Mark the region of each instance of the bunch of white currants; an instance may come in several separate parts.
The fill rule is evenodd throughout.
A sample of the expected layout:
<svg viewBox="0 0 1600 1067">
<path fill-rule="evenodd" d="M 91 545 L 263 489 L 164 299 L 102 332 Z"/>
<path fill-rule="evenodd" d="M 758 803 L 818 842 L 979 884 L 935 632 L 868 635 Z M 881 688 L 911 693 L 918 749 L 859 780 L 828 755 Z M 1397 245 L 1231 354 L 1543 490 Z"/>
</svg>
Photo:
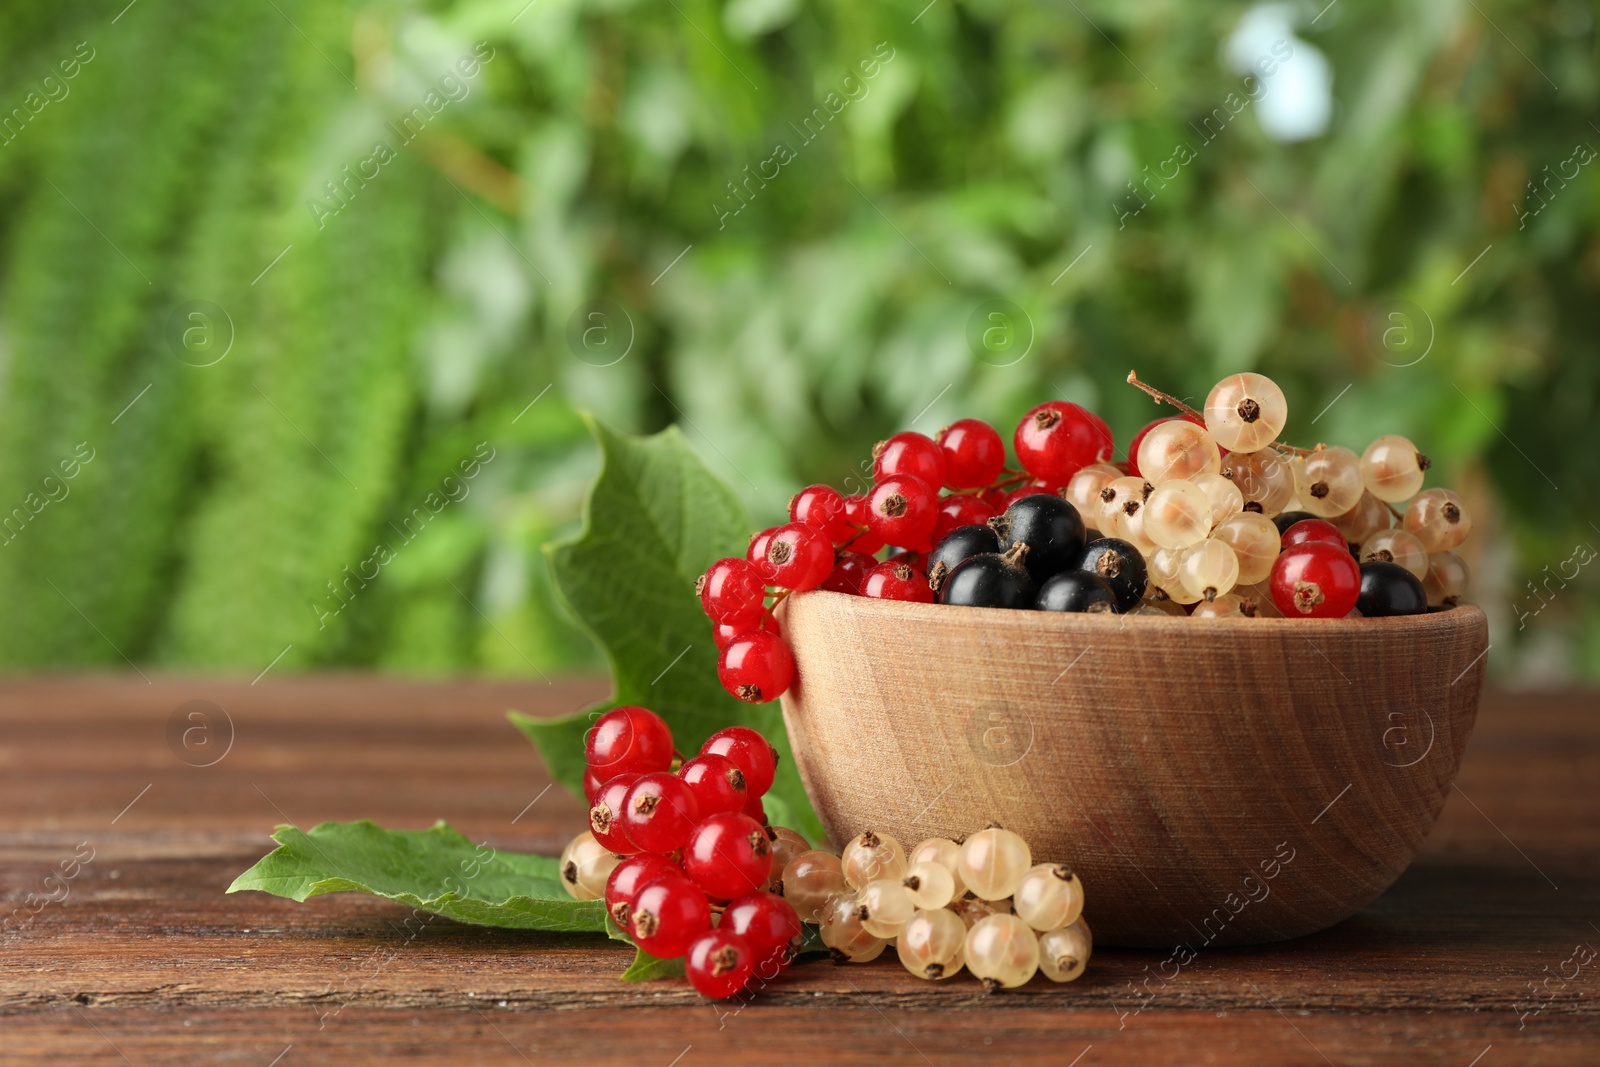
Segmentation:
<svg viewBox="0 0 1600 1067">
<path fill-rule="evenodd" d="M 909 973 L 928 980 L 949 979 L 965 968 L 991 991 L 1022 986 L 1041 970 L 1051 981 L 1066 982 L 1081 976 L 1092 951 L 1092 935 L 1083 917 L 1084 893 L 1082 882 L 1067 864 L 1035 864 L 1027 841 L 1015 833 L 993 825 L 957 841 L 931 837 L 908 854 L 890 835 L 865 831 L 849 842 L 840 856 L 817 849 L 795 856 L 784 868 L 780 890 L 803 920 L 819 924 L 821 938 L 839 961 L 872 961 L 892 943 Z"/>
<path fill-rule="evenodd" d="M 1293 544 L 1285 532 L 1294 521 L 1315 518 L 1331 523 L 1361 561 L 1398 563 L 1422 582 L 1430 606 L 1452 606 L 1464 591 L 1468 571 L 1455 550 L 1471 532 L 1471 517 L 1461 497 L 1446 488 L 1421 490 L 1429 461 L 1409 439 L 1396 435 L 1380 436 L 1360 455 L 1344 447 L 1295 448 L 1277 440 L 1289 417 L 1283 391 L 1266 376 L 1249 372 L 1230 375 L 1213 386 L 1202 410 L 1152 422 L 1132 441 L 1126 471 L 1105 462 L 1083 467 L 1061 493 L 1103 534 L 1131 542 L 1145 558 L 1153 594 L 1135 611 L 1184 614 L 1183 605 L 1193 605 L 1192 615 L 1281 614 L 1293 598 L 1292 583 L 1275 597 L 1270 581 L 1279 556 Z M 1130 377 L 1130 381 L 1164 401 L 1184 405 Z M 1325 609 L 1301 614 L 1334 614 L 1332 599 Z M 1392 505 L 1409 499 L 1403 513 Z"/>
</svg>

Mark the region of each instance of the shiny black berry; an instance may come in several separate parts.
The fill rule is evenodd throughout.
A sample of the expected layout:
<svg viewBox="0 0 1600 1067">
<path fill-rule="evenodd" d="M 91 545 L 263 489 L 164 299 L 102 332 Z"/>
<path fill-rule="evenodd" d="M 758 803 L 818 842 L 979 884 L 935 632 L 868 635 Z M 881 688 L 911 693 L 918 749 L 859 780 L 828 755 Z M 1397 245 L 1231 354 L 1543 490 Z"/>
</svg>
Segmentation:
<svg viewBox="0 0 1600 1067">
<path fill-rule="evenodd" d="M 1024 609 L 1032 609 L 1038 588 L 1026 570 L 1025 561 L 1028 551 L 1026 545 L 1015 544 L 1005 553 L 975 555 L 952 569 L 943 582 L 939 591 L 940 602 L 948 605 Z"/>
<path fill-rule="evenodd" d="M 1378 617 L 1420 614 L 1427 612 L 1427 598 L 1423 585 L 1410 570 L 1396 563 L 1375 560 L 1360 564 L 1360 589 L 1356 606 L 1364 617 Z"/>
<path fill-rule="evenodd" d="M 976 555 L 998 553 L 1001 549 L 999 537 L 991 527 L 981 524 L 956 527 L 928 554 L 927 573 L 929 585 L 937 592 L 951 571 L 962 562 Z"/>
<path fill-rule="evenodd" d="M 1309 512 L 1297 510 L 1279 514 L 1272 520 L 1276 526 L 1280 535 L 1286 532 L 1289 527 L 1300 521 L 1307 519 L 1314 519 L 1319 517 Z"/>
<path fill-rule="evenodd" d="M 1131 610 L 1144 597 L 1148 583 L 1146 565 L 1141 553 L 1131 544 L 1118 538 L 1099 538 L 1088 543 L 1074 562 L 1074 569 L 1093 574 L 1104 580 L 1116 595 L 1117 611 L 1124 612 Z"/>
<path fill-rule="evenodd" d="M 1027 496 L 1012 503 L 1003 514 L 990 521 L 1004 546 L 1019 542 L 1028 546 L 1026 567 L 1037 583 L 1053 575 L 1069 568 L 1084 545 L 1085 525 L 1076 508 L 1069 502 L 1056 495 L 1040 493 Z"/>
<path fill-rule="evenodd" d="M 1099 613 L 1111 613 L 1117 611 L 1117 596 L 1107 581 L 1087 571 L 1071 570 L 1054 575 L 1040 587 L 1036 601 L 1037 609 L 1047 611 Z"/>
</svg>

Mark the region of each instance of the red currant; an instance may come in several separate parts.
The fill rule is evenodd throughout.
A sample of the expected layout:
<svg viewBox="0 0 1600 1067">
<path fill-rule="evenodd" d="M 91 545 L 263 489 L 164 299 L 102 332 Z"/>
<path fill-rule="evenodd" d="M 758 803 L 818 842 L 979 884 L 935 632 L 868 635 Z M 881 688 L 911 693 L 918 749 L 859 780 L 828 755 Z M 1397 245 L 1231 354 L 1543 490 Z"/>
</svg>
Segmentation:
<svg viewBox="0 0 1600 1067">
<path fill-rule="evenodd" d="M 722 812 L 738 812 L 743 810 L 749 792 L 745 774 L 738 764 L 724 754 L 711 753 L 700 755 L 685 761 L 678 773 L 695 797 L 702 817 Z"/>
<path fill-rule="evenodd" d="M 925 576 L 922 572 L 902 563 L 887 561 L 876 565 L 868 574 L 862 585 L 862 595 L 868 597 L 920 603 L 933 603 L 936 597 Z"/>
<path fill-rule="evenodd" d="M 936 489 L 944 484 L 946 471 L 943 449 L 926 435 L 909 430 L 894 435 L 874 448 L 874 480 L 878 483 L 895 476 L 911 476 Z"/>
<path fill-rule="evenodd" d="M 1287 618 L 1341 618 L 1355 606 L 1360 590 L 1360 569 L 1341 537 L 1338 546 L 1322 541 L 1310 541 L 1285 549 L 1272 566 L 1269 582 L 1274 603 Z"/>
<path fill-rule="evenodd" d="M 629 932 L 638 948 L 659 959 L 675 959 L 685 954 L 691 942 L 710 926 L 710 910 L 706 894 L 685 877 L 669 877 L 643 885 L 629 903 Z"/>
<path fill-rule="evenodd" d="M 771 874 L 772 848 L 766 830 L 754 820 L 743 814 L 724 813 L 708 817 L 695 828 L 684 851 L 683 867 L 691 880 L 707 895 L 718 900 L 730 900 L 761 889 Z"/>
<path fill-rule="evenodd" d="M 1013 442 L 1018 459 L 1026 470 L 1042 481 L 1054 485 L 1065 485 L 1077 471 L 1088 464 L 1109 459 L 1112 453 L 1112 438 L 1104 422 L 1080 406 L 1066 401 L 1050 401 L 1036 407 L 1021 420 L 1015 432 Z"/>
<path fill-rule="evenodd" d="M 859 595 L 862 580 L 877 562 L 872 556 L 858 552 L 846 550 L 839 553 L 832 572 L 819 588 L 831 591 Z"/>
<path fill-rule="evenodd" d="M 769 826 L 769 821 L 761 797 L 752 793 L 747 799 L 742 813 L 763 826 Z"/>
<path fill-rule="evenodd" d="M 802 490 L 790 500 L 789 511 L 793 521 L 816 529 L 826 537 L 831 544 L 838 544 L 846 540 L 855 532 L 850 523 L 844 498 L 838 491 L 830 486 L 818 484 L 810 486 Z"/>
<path fill-rule="evenodd" d="M 1129 443 L 1126 464 L 1128 475 L 1142 477 L 1137 464 L 1138 449 L 1144 438 L 1153 428 L 1163 423 L 1177 419 L 1204 426 L 1203 420 L 1187 414 L 1163 417 L 1150 421 L 1136 433 Z M 1219 452 L 1224 457 L 1229 454 L 1229 449 L 1219 447 Z"/>
<path fill-rule="evenodd" d="M 798 523 L 792 523 L 763 532 L 750 548 L 753 554 L 760 545 L 760 557 L 751 555 L 751 561 L 763 581 L 767 584 L 795 590 L 811 589 L 822 583 L 831 571 L 834 560 L 833 548 L 827 537 L 814 528 Z"/>
<path fill-rule="evenodd" d="M 641 851 L 628 838 L 624 829 L 622 816 L 628 791 L 640 775 L 624 774 L 613 777 L 604 784 L 594 800 L 589 812 L 590 828 L 596 839 L 606 850 L 617 854 L 628 855 Z"/>
<path fill-rule="evenodd" d="M 683 779 L 667 770 L 640 776 L 630 787 L 624 799 L 621 817 L 623 831 L 638 852 L 667 853 L 681 847 L 700 818 L 699 804 L 694 793 Z"/>
<path fill-rule="evenodd" d="M 928 553 L 902 550 L 890 555 L 887 562 L 906 565 L 916 570 L 926 571 L 928 563 Z"/>
<path fill-rule="evenodd" d="M 683 878 L 683 873 L 675 863 L 663 856 L 645 853 L 623 858 L 608 877 L 604 899 L 608 913 L 617 926 L 625 930 L 629 928 L 630 904 L 632 899 L 645 885 L 667 878 Z"/>
<path fill-rule="evenodd" d="M 689 946 L 685 966 L 686 977 L 693 988 L 704 996 L 714 999 L 726 999 L 744 989 L 752 975 L 754 966 L 752 952 L 745 938 L 720 927 L 699 935 Z"/>
<path fill-rule="evenodd" d="M 1323 542 L 1335 545 L 1343 550 L 1347 550 L 1347 542 L 1342 532 L 1332 523 L 1321 519 L 1312 518 L 1301 520 L 1292 524 L 1282 533 L 1281 540 L 1282 549 L 1286 550 L 1297 545 L 1315 541 Z"/>
<path fill-rule="evenodd" d="M 718 650 L 725 648 L 735 638 L 743 634 L 761 630 L 769 631 L 776 635 L 781 635 L 781 630 L 775 617 L 764 612 L 748 617 L 740 617 L 730 620 L 713 624 L 713 638 Z"/>
<path fill-rule="evenodd" d="M 583 781 L 583 788 L 585 796 L 591 805 L 604 784 L 604 780 L 595 771 L 593 767 L 586 765 Z"/>
<path fill-rule="evenodd" d="M 848 547 L 853 551 L 871 556 L 884 546 L 885 542 L 869 530 L 869 520 L 870 508 L 868 496 L 863 494 L 846 496 L 846 514 L 851 524 L 858 532 L 848 543 Z"/>
<path fill-rule="evenodd" d="M 764 583 L 755 567 L 747 560 L 727 558 L 714 562 L 695 584 L 706 614 L 715 622 L 758 613 L 762 609 L 765 593 Z"/>
<path fill-rule="evenodd" d="M 782 639 L 769 631 L 759 630 L 738 635 L 722 650 L 718 666 L 719 679 L 729 693 L 747 702 L 760 703 L 775 699 L 788 689 L 794 675 L 794 661 L 791 651 Z"/>
<path fill-rule="evenodd" d="M 714 755 L 723 756 L 732 761 L 744 774 L 747 796 L 759 797 L 765 795 L 771 787 L 775 777 L 777 761 L 777 752 L 759 732 L 751 728 L 735 726 L 726 728 L 713 734 L 700 749 L 701 755 Z"/>
<path fill-rule="evenodd" d="M 887 543 L 914 550 L 926 550 L 932 547 L 931 537 L 938 515 L 939 501 L 935 491 L 929 484 L 913 476 L 891 476 L 879 482 L 870 493 L 868 522 L 871 532 Z"/>
<path fill-rule="evenodd" d="M 762 978 L 770 980 L 793 959 L 800 946 L 803 928 L 800 918 L 793 907 L 782 897 L 769 892 L 757 892 L 740 897 L 730 902 L 724 912 L 719 927 L 745 937 L 754 956 L 756 973 Z"/>
<path fill-rule="evenodd" d="M 931 540 L 936 545 L 955 528 L 966 525 L 983 524 L 1000 512 L 980 497 L 972 495 L 953 495 L 942 499 Z"/>
<path fill-rule="evenodd" d="M 953 488 L 976 488 L 990 485 L 1000 474 L 1005 464 L 1005 446 L 998 432 L 989 424 L 981 420 L 968 418 L 959 420 L 940 430 L 937 439 L 945 459 L 945 484 Z"/>
<path fill-rule="evenodd" d="M 638 774 L 669 768 L 673 759 L 674 747 L 670 729 L 660 717 L 650 710 L 635 706 L 621 706 L 602 715 L 587 733 L 585 743 L 587 763 L 602 781 L 623 773 Z"/>
</svg>

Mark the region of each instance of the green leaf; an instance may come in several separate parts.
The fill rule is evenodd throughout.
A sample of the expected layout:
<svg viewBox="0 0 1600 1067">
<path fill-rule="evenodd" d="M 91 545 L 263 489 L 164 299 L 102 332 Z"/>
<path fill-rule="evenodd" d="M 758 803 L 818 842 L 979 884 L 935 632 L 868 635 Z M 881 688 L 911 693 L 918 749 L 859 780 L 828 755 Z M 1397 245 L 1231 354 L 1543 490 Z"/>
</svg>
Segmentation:
<svg viewBox="0 0 1600 1067">
<path fill-rule="evenodd" d="M 778 705 L 748 705 L 726 694 L 716 676 L 717 650 L 693 589 L 696 578 L 717 558 L 742 555 L 753 526 L 738 497 L 699 460 L 675 426 L 644 439 L 618 434 L 585 415 L 602 453 L 602 468 L 586 502 L 583 527 L 577 538 L 546 547 L 553 578 L 563 599 L 604 650 L 612 668 L 615 692 L 609 700 L 577 715 L 555 720 L 535 719 L 512 711 L 509 718 L 538 747 L 553 777 L 581 795 L 585 730 L 599 713 L 618 704 L 638 704 L 656 711 L 670 724 L 680 751 L 694 752 L 712 732 L 735 724 L 757 728 L 780 752 L 778 776 L 768 796 L 769 816 L 817 841 L 824 835 L 797 776 Z"/>
<path fill-rule="evenodd" d="M 682 977 L 685 973 L 685 959 L 681 957 L 670 960 L 663 960 L 652 956 L 639 949 L 635 959 L 621 976 L 621 980 L 627 982 L 637 982 L 654 980 L 663 978 Z"/>
<path fill-rule="evenodd" d="M 574 901 L 560 884 L 556 858 L 504 852 L 474 843 L 442 821 L 426 831 L 390 831 L 365 820 L 351 823 L 324 822 L 306 833 L 291 826 L 278 826 L 273 836 L 279 846 L 240 876 L 226 892 L 257 890 L 299 901 L 324 893 L 344 891 L 364 892 L 465 923 L 506 928 L 605 933 L 607 926 L 603 901 Z"/>
</svg>

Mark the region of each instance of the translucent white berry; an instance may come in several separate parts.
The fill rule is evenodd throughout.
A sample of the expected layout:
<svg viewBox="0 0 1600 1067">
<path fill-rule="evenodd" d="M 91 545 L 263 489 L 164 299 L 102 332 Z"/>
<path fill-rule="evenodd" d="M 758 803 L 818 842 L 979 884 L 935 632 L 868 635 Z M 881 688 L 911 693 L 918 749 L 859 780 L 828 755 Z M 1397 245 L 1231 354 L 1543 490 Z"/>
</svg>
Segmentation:
<svg viewBox="0 0 1600 1067">
<path fill-rule="evenodd" d="M 1068 865 L 1041 864 L 1030 868 L 1013 894 L 1014 914 L 1036 930 L 1043 932 L 1057 929 L 1075 921 L 1083 911 L 1084 895 L 1082 882 Z"/>
<path fill-rule="evenodd" d="M 1216 384 L 1208 395 L 1203 412 L 1206 427 L 1218 445 L 1231 451 L 1254 452 L 1273 442 L 1287 423 L 1287 402 L 1281 389 L 1271 379 L 1256 373 L 1246 372 L 1229 376 Z"/>
<path fill-rule="evenodd" d="M 1471 516 L 1460 496 L 1452 491 L 1444 489 L 1431 489 L 1418 494 L 1406 508 L 1403 519 L 1403 527 L 1415 536 L 1429 552 L 1448 551 L 1458 546 L 1466 539 L 1472 528 Z"/>
<path fill-rule="evenodd" d="M 1092 937 L 1086 922 L 1081 918 L 1072 924 L 1045 934 L 1039 938 L 1040 963 L 1039 968 L 1052 982 L 1071 982 L 1082 974 L 1092 954 Z"/>
<path fill-rule="evenodd" d="M 953 900 L 947 909 L 961 918 L 965 926 L 970 927 L 982 919 L 991 915 L 1012 913 L 1012 902 L 1009 897 L 992 901 L 984 900 L 968 893 Z"/>
<path fill-rule="evenodd" d="M 584 831 L 570 841 L 557 862 L 563 887 L 576 900 L 600 899 L 604 896 L 606 883 L 612 871 L 620 861 L 618 857 L 605 849 L 594 837 L 590 831 Z"/>
<path fill-rule="evenodd" d="M 1240 490 L 1247 511 L 1256 511 L 1270 518 L 1288 509 L 1295 492 L 1294 471 L 1286 458 L 1270 448 L 1251 453 L 1232 453 L 1228 458 L 1226 466 L 1228 476 Z"/>
<path fill-rule="evenodd" d="M 1423 582 L 1430 606 L 1443 607 L 1454 606 L 1465 592 L 1468 581 L 1468 570 L 1464 561 L 1454 552 L 1439 552 L 1428 555 L 1429 565 Z"/>
<path fill-rule="evenodd" d="M 964 948 L 966 967 L 992 991 L 997 988 L 1014 988 L 1025 984 L 1037 971 L 1040 960 L 1040 948 L 1036 934 L 1024 921 L 1014 915 L 996 914 L 979 920 L 967 932 Z"/>
<path fill-rule="evenodd" d="M 1421 580 L 1425 580 L 1429 567 L 1428 550 L 1414 534 L 1403 528 L 1393 527 L 1378 532 L 1361 544 L 1359 551 L 1361 562 L 1374 560 L 1397 563 L 1409 570 Z"/>
<path fill-rule="evenodd" d="M 1243 512 L 1244 500 L 1242 493 L 1232 480 L 1219 473 L 1201 473 L 1190 479 L 1193 484 L 1201 488 L 1207 497 L 1211 508 L 1211 528 L 1215 527 L 1230 517 Z"/>
<path fill-rule="evenodd" d="M 1077 508 L 1086 521 L 1098 513 L 1100 502 L 1100 493 L 1109 482 L 1123 476 L 1120 470 L 1108 463 L 1093 463 L 1079 470 L 1068 483 L 1063 493 L 1064 497 Z"/>
<path fill-rule="evenodd" d="M 896 948 L 901 962 L 909 972 L 920 978 L 935 980 L 947 979 L 958 973 L 964 966 L 964 949 L 967 927 L 956 913 L 944 908 L 918 910 L 906 924 L 896 941 Z"/>
<path fill-rule="evenodd" d="M 1381 501 L 1396 502 L 1408 499 L 1421 490 L 1430 462 L 1409 439 L 1398 435 L 1385 435 L 1374 440 L 1361 455 L 1360 471 L 1365 488 Z"/>
<path fill-rule="evenodd" d="M 952 899 L 964 893 L 965 889 L 958 872 L 960 852 L 960 846 L 950 839 L 944 838 L 929 838 L 920 843 L 908 856 L 908 864 L 912 866 L 922 863 L 937 863 L 943 866 L 951 873 L 954 883 Z"/>
<path fill-rule="evenodd" d="M 1211 537 L 1233 548 L 1239 569 L 1238 584 L 1253 585 L 1267 580 L 1281 550 L 1281 537 L 1275 524 L 1261 513 L 1243 512 L 1229 518 L 1216 528 Z"/>
<path fill-rule="evenodd" d="M 1231 591 L 1239 578 L 1240 566 L 1232 549 L 1225 543 L 1216 539 L 1207 539 L 1187 550 L 1179 569 L 1179 577 L 1185 591 L 1199 600 L 1210 599 Z"/>
<path fill-rule="evenodd" d="M 781 879 L 782 894 L 803 921 L 816 923 L 820 921 L 825 908 L 834 898 L 851 895 L 851 890 L 843 876 L 839 858 L 826 851 L 814 850 L 799 854 L 783 868 Z"/>
<path fill-rule="evenodd" d="M 869 883 L 861 891 L 857 899 L 862 927 L 870 934 L 887 939 L 897 937 L 916 909 L 909 891 L 900 880 L 880 879 Z"/>
<path fill-rule="evenodd" d="M 841 896 L 833 898 L 824 910 L 819 925 L 820 937 L 824 944 L 851 962 L 867 962 L 877 957 L 888 943 L 886 939 L 874 936 L 865 929 L 860 918 L 860 905 L 853 897 Z"/>
<path fill-rule="evenodd" d="M 915 907 L 919 909 L 930 909 L 943 908 L 953 899 L 956 889 L 954 876 L 943 864 L 936 862 L 913 863 L 908 869 L 903 882 Z"/>
<path fill-rule="evenodd" d="M 1171 549 L 1185 549 L 1205 539 L 1212 527 L 1212 511 L 1210 499 L 1199 485 L 1187 480 L 1171 480 L 1158 484 L 1144 503 L 1142 534 L 1159 547 Z"/>
<path fill-rule="evenodd" d="M 903 878 L 907 863 L 902 847 L 896 839 L 889 835 L 866 831 L 852 839 L 845 847 L 841 857 L 842 872 L 847 882 L 858 891 L 873 880 Z"/>
<path fill-rule="evenodd" d="M 981 899 L 992 901 L 1010 897 L 1031 864 L 1031 853 L 1028 844 L 1019 834 L 997 827 L 990 827 L 968 836 L 961 847 L 959 873 L 968 890 Z"/>
<path fill-rule="evenodd" d="M 1183 419 L 1173 419 L 1157 425 L 1148 432 L 1140 443 L 1136 459 L 1140 473 L 1150 483 L 1158 486 L 1170 480 L 1187 479 L 1202 473 L 1214 473 L 1220 470 L 1221 460 L 1217 444 L 1205 428 Z"/>
<path fill-rule="evenodd" d="M 1336 446 L 1319 449 L 1294 461 L 1293 466 L 1296 482 L 1296 494 L 1302 502 L 1305 510 L 1318 517 L 1331 518 L 1349 511 L 1359 502 L 1364 486 L 1361 478 L 1359 457 L 1350 449 Z"/>
</svg>

